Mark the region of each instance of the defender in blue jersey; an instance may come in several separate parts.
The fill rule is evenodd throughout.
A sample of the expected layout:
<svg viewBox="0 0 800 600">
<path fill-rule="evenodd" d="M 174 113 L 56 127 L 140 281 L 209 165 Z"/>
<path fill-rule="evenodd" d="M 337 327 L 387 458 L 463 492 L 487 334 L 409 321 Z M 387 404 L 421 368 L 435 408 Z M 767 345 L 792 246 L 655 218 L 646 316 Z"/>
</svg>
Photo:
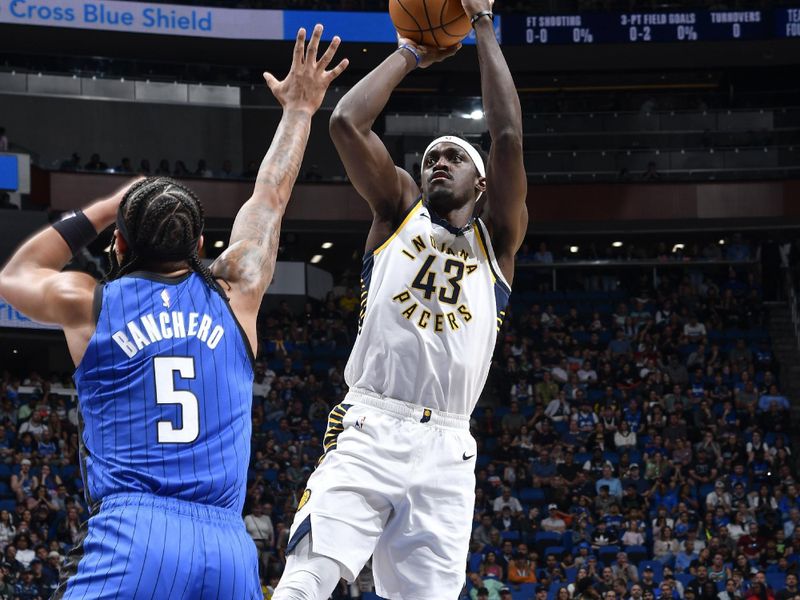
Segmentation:
<svg viewBox="0 0 800 600">
<path fill-rule="evenodd" d="M 317 25 L 306 50 L 304 29 L 298 32 L 291 70 L 282 82 L 265 72 L 266 83 L 284 108 L 283 117 L 258 174 L 254 192 L 236 216 L 229 247 L 209 269 L 197 257 L 203 245 L 203 210 L 193 192 L 175 180 L 159 177 L 143 179 L 40 232 L 22 246 L 0 273 L 0 296 L 35 320 L 62 325 L 76 368 L 75 376 L 82 420 L 81 467 L 90 514 L 80 542 L 69 554 L 55 599 L 185 600 L 262 598 L 255 547 L 241 520 L 250 450 L 253 357 L 256 349 L 256 315 L 274 269 L 281 222 L 309 135 L 311 121 L 329 85 L 347 66 L 347 60 L 327 71 L 340 40 L 335 37 L 325 54 L 316 58 L 323 27 Z M 76 253 L 114 222 L 116 226 L 110 257 L 113 266 L 103 285 L 84 273 L 60 271 Z"/>
</svg>

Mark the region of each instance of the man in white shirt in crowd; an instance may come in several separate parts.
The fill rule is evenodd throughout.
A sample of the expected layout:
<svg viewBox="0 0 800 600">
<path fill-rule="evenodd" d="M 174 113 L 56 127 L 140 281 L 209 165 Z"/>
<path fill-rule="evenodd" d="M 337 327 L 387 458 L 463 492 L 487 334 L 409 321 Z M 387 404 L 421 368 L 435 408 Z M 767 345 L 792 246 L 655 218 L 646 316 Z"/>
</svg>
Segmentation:
<svg viewBox="0 0 800 600">
<path fill-rule="evenodd" d="M 499 514 L 505 506 L 509 506 L 513 514 L 517 516 L 521 514 L 523 509 L 521 504 L 517 498 L 511 496 L 511 488 L 506 485 L 503 489 L 502 495 L 495 499 L 493 505 L 493 509 L 496 514 Z"/>
<path fill-rule="evenodd" d="M 252 508 L 252 512 L 244 517 L 244 522 L 247 532 L 253 540 L 258 551 L 260 563 L 265 573 L 268 565 L 270 553 L 274 543 L 274 528 L 269 514 L 272 506 L 266 505 L 267 511 L 260 503 L 255 503 Z"/>
<path fill-rule="evenodd" d="M 559 533 L 560 534 L 566 532 L 566 522 L 558 515 L 558 506 L 553 503 L 548 505 L 548 516 L 541 521 L 541 528 L 543 531 Z"/>
</svg>

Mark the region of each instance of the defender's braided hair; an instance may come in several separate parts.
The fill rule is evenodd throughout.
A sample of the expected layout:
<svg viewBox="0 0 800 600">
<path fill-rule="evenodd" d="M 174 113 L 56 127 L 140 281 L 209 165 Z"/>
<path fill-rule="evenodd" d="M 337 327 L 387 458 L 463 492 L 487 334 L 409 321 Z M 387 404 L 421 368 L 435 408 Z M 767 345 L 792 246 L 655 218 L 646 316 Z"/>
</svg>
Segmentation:
<svg viewBox="0 0 800 600">
<path fill-rule="evenodd" d="M 109 253 L 111 267 L 105 279 L 112 280 L 153 264 L 186 261 L 191 269 L 202 276 L 206 284 L 222 296 L 226 301 L 230 299 L 210 271 L 198 258 L 198 243 L 203 230 L 204 223 L 202 206 L 196 196 L 189 188 L 174 180 L 166 177 L 150 177 L 137 182 L 126 193 L 118 210 L 117 227 L 128 246 L 122 265 L 118 262 L 113 243 Z"/>
</svg>

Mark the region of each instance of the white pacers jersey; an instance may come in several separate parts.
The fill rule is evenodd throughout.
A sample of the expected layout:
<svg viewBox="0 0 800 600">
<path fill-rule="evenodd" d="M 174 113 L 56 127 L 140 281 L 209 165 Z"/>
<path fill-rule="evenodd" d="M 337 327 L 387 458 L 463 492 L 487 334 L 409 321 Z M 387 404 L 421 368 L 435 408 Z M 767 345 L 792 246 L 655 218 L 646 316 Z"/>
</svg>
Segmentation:
<svg viewBox="0 0 800 600">
<path fill-rule="evenodd" d="M 478 218 L 459 231 L 429 210 L 421 199 L 411 209 L 396 232 L 384 243 L 364 258 L 359 334 L 345 370 L 345 379 L 350 389 L 367 391 L 386 397 L 449 413 L 471 415 L 485 384 L 499 328 L 505 315 L 510 289 L 497 264 L 485 226 Z"/>
</svg>

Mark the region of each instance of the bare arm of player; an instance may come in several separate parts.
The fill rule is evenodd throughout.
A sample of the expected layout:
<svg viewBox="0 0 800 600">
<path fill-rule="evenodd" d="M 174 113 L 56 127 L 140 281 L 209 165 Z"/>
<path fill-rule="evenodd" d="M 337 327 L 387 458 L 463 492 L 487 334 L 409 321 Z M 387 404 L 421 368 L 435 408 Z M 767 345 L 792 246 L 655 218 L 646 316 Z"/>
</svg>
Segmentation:
<svg viewBox="0 0 800 600">
<path fill-rule="evenodd" d="M 74 255 L 61 234 L 49 225 L 25 242 L 13 255 L 0 273 L 0 295 L 15 308 L 30 318 L 40 322 L 62 325 L 73 360 L 78 363 L 94 330 L 92 303 L 96 280 L 86 273 L 61 271 Z M 82 210 L 97 232 L 103 231 L 115 222 L 118 207 L 131 181 L 108 197 L 100 199 Z"/>
<path fill-rule="evenodd" d="M 359 194 L 369 203 L 374 216 L 373 225 L 367 240 L 367 247 L 372 248 L 383 242 L 399 224 L 398 219 L 419 195 L 419 188 L 410 175 L 403 169 L 396 167 L 387 149 L 378 135 L 372 131 L 373 124 L 385 107 L 394 89 L 418 65 L 414 54 L 406 49 L 399 48 L 345 94 L 336 106 L 330 121 L 330 135 L 345 166 L 348 177 Z M 424 68 L 455 54 L 459 46 L 444 50 L 419 46 L 404 38 L 399 38 L 399 44 L 411 46 L 420 58 L 419 66 Z"/>
<path fill-rule="evenodd" d="M 487 172 L 487 204 L 484 214 L 499 265 L 507 281 L 511 283 L 514 273 L 514 256 L 522 243 L 528 226 L 527 197 L 527 178 L 523 161 L 523 142 L 521 108 L 517 92 L 509 69 L 496 38 L 492 21 L 487 15 L 474 22 L 481 75 L 482 94 L 485 116 L 492 141 Z M 462 4 L 470 17 L 484 11 L 491 11 L 492 4 L 491 0 L 462 0 Z"/>
<path fill-rule="evenodd" d="M 231 287 L 229 294 L 232 308 L 247 334 L 252 347 L 256 350 L 256 317 L 264 293 L 273 276 L 278 246 L 281 222 L 300 168 L 310 131 L 312 117 L 320 107 L 330 83 L 344 71 L 348 63 L 347 59 L 342 60 L 334 69 L 326 70 L 333 58 L 341 40 L 336 36 L 319 60 L 317 55 L 323 28 L 317 24 L 306 49 L 304 28 L 298 31 L 291 68 L 286 78 L 280 81 L 268 72 L 264 74 L 267 85 L 283 108 L 283 115 L 268 151 L 260 166 L 252 196 L 238 212 L 232 230 L 229 247 L 211 266 L 211 273 L 227 282 Z"/>
</svg>

